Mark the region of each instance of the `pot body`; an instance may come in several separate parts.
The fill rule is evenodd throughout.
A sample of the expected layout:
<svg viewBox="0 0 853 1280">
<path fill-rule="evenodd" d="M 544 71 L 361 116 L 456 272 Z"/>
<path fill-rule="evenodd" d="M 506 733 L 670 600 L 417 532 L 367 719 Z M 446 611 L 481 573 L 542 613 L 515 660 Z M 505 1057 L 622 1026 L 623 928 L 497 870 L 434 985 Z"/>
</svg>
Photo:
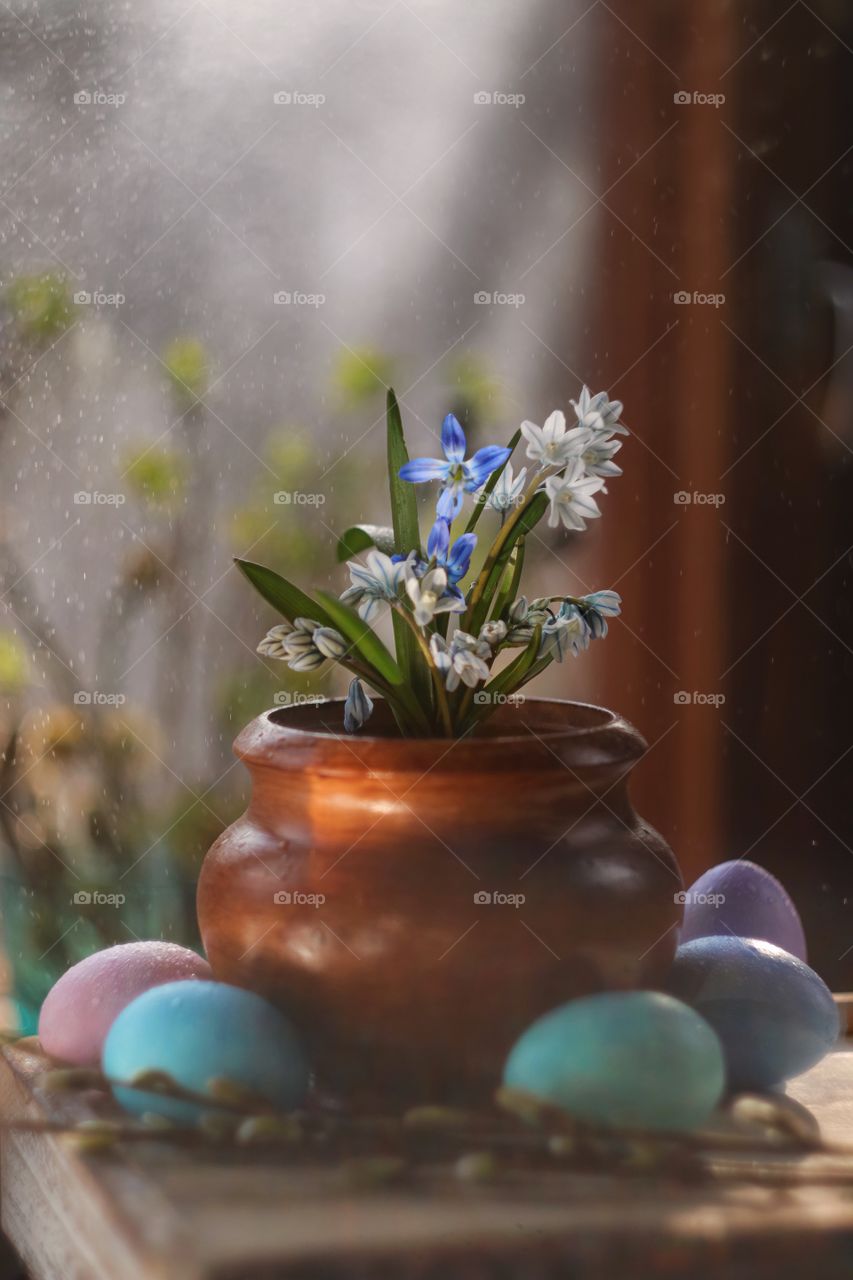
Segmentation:
<svg viewBox="0 0 853 1280">
<path fill-rule="evenodd" d="M 198 892 L 199 927 L 216 978 L 258 991 L 280 1005 L 304 1031 L 320 1084 L 335 1091 L 433 1099 L 471 1096 L 496 1087 L 505 1057 L 518 1035 L 540 1014 L 576 996 L 604 989 L 660 986 L 671 963 L 681 911 L 678 863 L 660 836 L 636 817 L 627 794 L 627 775 L 646 747 L 638 732 L 611 712 L 583 704 L 530 699 L 520 706 L 502 708 L 481 733 L 456 742 L 339 735 L 341 707 L 331 703 L 266 712 L 239 734 L 234 750 L 251 771 L 252 795 L 248 811 L 217 840 L 204 861 Z"/>
</svg>

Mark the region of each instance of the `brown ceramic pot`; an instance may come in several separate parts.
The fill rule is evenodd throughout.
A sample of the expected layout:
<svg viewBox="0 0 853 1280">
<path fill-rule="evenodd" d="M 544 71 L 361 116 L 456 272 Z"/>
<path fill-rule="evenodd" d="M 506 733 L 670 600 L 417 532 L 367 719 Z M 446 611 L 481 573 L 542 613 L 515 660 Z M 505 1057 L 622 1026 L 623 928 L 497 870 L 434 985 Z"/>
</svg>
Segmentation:
<svg viewBox="0 0 853 1280">
<path fill-rule="evenodd" d="M 252 795 L 248 811 L 219 838 L 205 858 L 197 903 L 202 936 L 216 978 L 256 990 L 279 1004 L 303 1028 L 321 1084 L 345 1092 L 380 1090 L 410 1097 L 443 1098 L 494 1088 L 508 1049 L 536 1016 L 581 993 L 661 984 L 672 957 L 681 910 L 675 898 L 682 885 L 675 857 L 659 835 L 636 816 L 628 797 L 626 777 L 647 746 L 634 728 L 608 710 L 577 703 L 530 699 L 500 710 L 480 733 L 460 740 L 403 740 L 383 728 L 385 707 L 377 706 L 370 736 L 343 736 L 341 704 L 305 706 L 266 712 L 239 734 L 234 749 L 251 773 Z"/>
</svg>

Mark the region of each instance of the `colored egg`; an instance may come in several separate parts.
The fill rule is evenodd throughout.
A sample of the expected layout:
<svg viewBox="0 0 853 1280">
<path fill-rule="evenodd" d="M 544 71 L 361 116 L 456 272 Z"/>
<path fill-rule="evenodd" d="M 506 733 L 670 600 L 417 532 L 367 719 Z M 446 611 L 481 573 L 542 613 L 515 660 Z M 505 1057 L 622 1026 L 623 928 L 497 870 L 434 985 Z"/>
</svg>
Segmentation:
<svg viewBox="0 0 853 1280">
<path fill-rule="evenodd" d="M 691 1128 L 705 1121 L 719 1101 L 724 1087 L 724 1064 L 721 1046 L 714 1032 L 696 1012 L 669 995 L 652 992 L 610 992 L 575 1000 L 550 1012 L 531 1025 L 514 1045 L 504 1068 L 504 1084 L 536 1095 L 583 1120 L 604 1125 L 676 1130 Z"/>
<path fill-rule="evenodd" d="M 801 920 L 794 904 L 780 882 L 762 867 L 745 860 L 735 860 L 722 863 L 708 870 L 692 885 L 685 895 L 684 919 L 680 937 L 682 943 L 701 937 L 715 935 L 733 935 L 766 940 L 804 961 L 807 957 L 806 941 Z"/>
<path fill-rule="evenodd" d="M 43 1003 L 40 1013 L 38 1032 L 42 1048 L 50 1056 L 75 1065 L 99 1065 L 104 1040 L 115 1018 L 136 997 L 152 987 L 179 980 L 212 977 L 208 963 L 193 951 L 169 942 L 141 941 L 111 947 L 91 955 L 68 969 L 53 986 Z"/>
<path fill-rule="evenodd" d="M 839 1014 L 830 992 L 820 977 L 803 961 L 767 941 L 726 936 L 708 936 L 681 945 L 676 953 L 668 988 L 703 1016 L 715 1030 L 724 1049 L 729 1087 L 733 1089 L 761 1089 L 771 1087 L 807 1070 L 832 1049 L 840 1033 Z"/>
<path fill-rule="evenodd" d="M 129 1081 L 142 1071 L 164 1071 L 186 1090 L 205 1094 L 212 1078 L 225 1078 L 261 1096 L 282 1110 L 292 1109 L 303 1100 L 309 1084 L 309 1065 L 299 1037 L 287 1018 L 263 998 L 251 992 L 225 984 L 208 981 L 183 981 L 152 989 L 138 997 L 119 1014 L 107 1035 L 102 1058 L 102 1070 L 111 1081 Z M 115 1097 L 127 1110 L 138 1113 L 152 1111 L 183 1123 L 193 1123 L 204 1110 L 215 1110 L 215 1103 L 209 1108 L 138 1090 L 114 1088 Z"/>
</svg>

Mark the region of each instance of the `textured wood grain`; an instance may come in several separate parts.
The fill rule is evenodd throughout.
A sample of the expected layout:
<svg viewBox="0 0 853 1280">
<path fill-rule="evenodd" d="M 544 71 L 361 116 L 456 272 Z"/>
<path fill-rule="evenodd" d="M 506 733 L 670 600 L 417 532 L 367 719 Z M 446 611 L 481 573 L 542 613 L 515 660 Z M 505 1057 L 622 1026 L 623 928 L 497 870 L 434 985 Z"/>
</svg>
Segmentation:
<svg viewBox="0 0 853 1280">
<path fill-rule="evenodd" d="M 490 1188 L 461 1186 L 436 1168 L 404 1188 L 360 1193 L 344 1192 L 332 1166 L 299 1167 L 279 1157 L 219 1152 L 192 1154 L 153 1141 L 104 1157 L 80 1157 L 55 1135 L 6 1133 L 2 1142 L 2 1223 L 37 1280 L 256 1280 L 376 1276 L 509 1277 L 677 1276 L 799 1278 L 807 1267 L 822 1280 L 849 1276 L 853 1254 L 853 1200 L 846 1188 L 809 1185 L 806 1176 L 839 1167 L 829 1156 L 797 1161 L 803 1185 L 779 1188 L 749 1184 L 750 1165 L 746 1164 L 743 1183 L 712 1189 L 568 1174 L 519 1173 Z M 4 1119 L 51 1118 L 68 1121 L 96 1113 L 88 1100 L 44 1093 L 31 1083 L 44 1061 L 9 1048 L 0 1057 L 0 1105 Z M 812 1108 L 828 1137 L 853 1142 L 853 1053 L 842 1050 L 792 1086 L 789 1092 Z M 791 1158 L 778 1155 L 767 1166 L 791 1168 Z"/>
</svg>

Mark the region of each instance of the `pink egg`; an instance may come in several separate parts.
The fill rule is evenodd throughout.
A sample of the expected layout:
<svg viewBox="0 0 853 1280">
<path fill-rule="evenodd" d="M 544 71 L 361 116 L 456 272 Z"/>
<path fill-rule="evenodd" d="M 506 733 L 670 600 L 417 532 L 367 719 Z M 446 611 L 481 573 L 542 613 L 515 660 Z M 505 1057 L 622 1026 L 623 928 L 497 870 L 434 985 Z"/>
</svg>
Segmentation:
<svg viewBox="0 0 853 1280">
<path fill-rule="evenodd" d="M 111 947 L 87 957 L 70 968 L 54 985 L 42 1005 L 39 1022 L 39 1038 L 43 1049 L 49 1056 L 74 1065 L 97 1065 L 100 1061 L 103 1042 L 115 1018 L 136 997 L 151 988 L 185 979 L 209 979 L 213 976 L 207 961 L 185 947 L 162 941 L 140 941 Z"/>
</svg>

